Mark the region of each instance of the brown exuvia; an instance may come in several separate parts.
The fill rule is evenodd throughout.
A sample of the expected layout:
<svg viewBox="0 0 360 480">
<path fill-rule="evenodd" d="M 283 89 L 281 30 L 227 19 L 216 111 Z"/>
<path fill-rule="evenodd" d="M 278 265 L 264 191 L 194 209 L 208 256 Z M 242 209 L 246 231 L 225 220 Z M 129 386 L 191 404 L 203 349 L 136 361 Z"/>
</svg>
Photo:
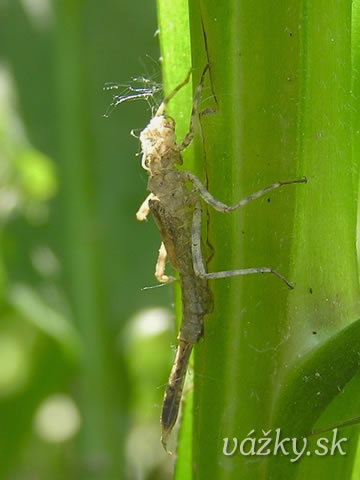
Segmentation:
<svg viewBox="0 0 360 480">
<path fill-rule="evenodd" d="M 201 199 L 218 211 L 225 213 L 230 212 L 264 195 L 270 191 L 284 185 L 296 183 L 307 183 L 305 178 L 283 182 L 277 182 L 245 198 L 231 206 L 224 204 L 213 197 L 198 178 L 190 172 L 176 169 L 176 165 L 182 164 L 181 152 L 191 143 L 194 135 L 194 121 L 205 76 L 209 65 L 203 70 L 199 84 L 195 91 L 189 131 L 178 145 L 175 141 L 175 121 L 164 112 L 169 100 L 189 81 L 191 71 L 183 82 L 177 86 L 161 104 L 150 122 L 140 135 L 142 154 L 142 166 L 148 173 L 148 190 L 151 192 L 145 200 L 136 215 L 138 220 L 145 220 L 150 210 L 159 229 L 162 240 L 155 275 L 158 281 L 163 283 L 175 280 L 165 274 L 165 262 L 168 257 L 174 269 L 178 270 L 182 293 L 182 320 L 179 334 L 176 355 L 164 396 L 161 418 L 162 433 L 161 442 L 167 451 L 167 439 L 175 424 L 177 419 L 188 362 L 193 346 L 200 339 L 203 329 L 203 317 L 208 313 L 211 295 L 207 284 L 208 280 L 240 275 L 260 273 L 270 273 L 281 279 L 289 288 L 293 288 L 292 284 L 283 276 L 271 268 L 267 267 L 242 269 L 212 273 L 206 272 L 201 252 Z M 193 189 L 189 190 L 184 184 L 192 183 Z"/>
</svg>

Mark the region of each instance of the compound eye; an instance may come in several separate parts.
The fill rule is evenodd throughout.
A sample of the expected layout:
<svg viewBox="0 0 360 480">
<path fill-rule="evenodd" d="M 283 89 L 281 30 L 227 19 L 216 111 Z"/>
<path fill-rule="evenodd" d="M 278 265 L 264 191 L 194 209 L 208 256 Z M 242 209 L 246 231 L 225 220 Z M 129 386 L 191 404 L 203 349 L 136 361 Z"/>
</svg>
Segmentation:
<svg viewBox="0 0 360 480">
<path fill-rule="evenodd" d="M 174 118 L 169 115 L 164 115 L 164 117 L 167 121 L 168 125 L 169 123 L 169 128 L 174 129 L 175 127 L 175 122 Z"/>
</svg>

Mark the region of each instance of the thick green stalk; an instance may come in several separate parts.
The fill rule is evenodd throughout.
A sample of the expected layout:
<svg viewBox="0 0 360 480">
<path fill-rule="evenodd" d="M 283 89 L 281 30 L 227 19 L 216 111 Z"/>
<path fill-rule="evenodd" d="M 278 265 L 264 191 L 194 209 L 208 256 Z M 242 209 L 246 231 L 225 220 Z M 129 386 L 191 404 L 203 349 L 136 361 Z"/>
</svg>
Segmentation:
<svg viewBox="0 0 360 480">
<path fill-rule="evenodd" d="M 322 457 L 295 463 L 278 456 L 270 457 L 223 456 L 223 439 L 236 437 L 241 442 L 252 429 L 257 440 L 263 436 L 262 430 L 281 428 L 285 437 L 307 435 L 320 415 L 357 370 L 359 294 L 355 241 L 356 235 L 356 196 L 354 192 L 358 173 L 354 166 L 352 139 L 353 124 L 359 117 L 351 96 L 353 78 L 351 42 L 351 2 L 321 1 L 310 4 L 304 1 L 266 3 L 258 1 L 218 2 L 211 0 L 192 0 L 189 9 L 194 73 L 200 71 L 209 61 L 211 73 L 207 91 L 217 112 L 201 119 L 203 151 L 195 160 L 206 172 L 208 188 L 216 198 L 231 203 L 275 181 L 307 177 L 308 184 L 284 187 L 246 206 L 242 211 L 224 215 L 208 210 L 207 243 L 213 247 L 213 255 L 208 265 L 210 271 L 239 268 L 270 266 L 285 275 L 297 287 L 291 292 L 275 277 L 263 275 L 213 281 L 214 313 L 206 318 L 204 338 L 196 348 L 193 448 L 193 478 L 221 479 L 240 478 L 318 478 L 329 463 Z M 344 460 L 341 456 L 330 459 L 334 478 L 340 478 Z M 348 455 L 346 469 L 351 472 L 352 455 Z"/>
<path fill-rule="evenodd" d="M 158 0 L 158 17 L 160 36 L 161 57 L 163 62 L 162 68 L 165 96 L 184 80 L 191 66 L 190 31 L 187 2 L 180 0 L 169 2 Z M 193 396 L 190 391 L 186 396 L 186 407 L 182 410 L 181 430 L 179 434 L 179 447 L 177 451 L 177 459 L 175 469 L 175 478 L 180 479 L 190 477 L 191 473 L 191 466 L 192 442 L 192 412 Z M 170 102 L 167 111 L 176 121 L 176 131 L 177 141 L 181 140 L 188 130 L 192 106 L 192 96 L 193 74 L 188 84 L 181 89 Z M 181 321 L 181 294 L 179 285 L 174 285 L 175 308 L 178 329 Z M 191 171 L 194 167 L 194 150 L 191 145 L 184 153 L 184 166 Z"/>
</svg>

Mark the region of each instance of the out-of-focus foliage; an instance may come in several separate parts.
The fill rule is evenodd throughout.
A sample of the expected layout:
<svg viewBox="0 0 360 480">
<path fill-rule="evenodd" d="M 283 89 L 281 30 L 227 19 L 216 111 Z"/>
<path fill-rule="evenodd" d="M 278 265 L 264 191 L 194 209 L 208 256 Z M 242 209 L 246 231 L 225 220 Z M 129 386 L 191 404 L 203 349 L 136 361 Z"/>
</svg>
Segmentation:
<svg viewBox="0 0 360 480">
<path fill-rule="evenodd" d="M 54 165 L 48 157 L 34 148 L 27 139 L 24 126 L 16 111 L 14 103 L 14 84 L 4 64 L 0 69 L 0 103 L 2 107 L 0 114 L 0 218 L 4 223 L 12 214 L 22 213 L 30 217 L 41 211 L 41 206 L 56 193 L 57 183 Z"/>
<path fill-rule="evenodd" d="M 107 82 L 127 83 L 134 77 L 144 77 L 160 82 L 156 28 L 155 3 L 142 0 L 132 4 L 111 0 L 101 5 L 95 0 L 76 2 L 68 0 L 16 0 L 0 2 L 0 250 L 0 479 L 13 480 L 165 478 L 171 466 L 160 447 L 158 421 L 163 388 L 171 361 L 171 288 L 141 291 L 143 286 L 154 285 L 153 273 L 158 247 L 158 234 L 152 223 L 138 224 L 134 214 L 146 194 L 146 174 L 141 170 L 137 142 L 129 136 L 130 129 L 142 129 L 152 114 L 146 102 L 126 102 L 116 107 L 108 118 L 103 117 L 111 102 L 111 94 L 102 90 Z"/>
</svg>

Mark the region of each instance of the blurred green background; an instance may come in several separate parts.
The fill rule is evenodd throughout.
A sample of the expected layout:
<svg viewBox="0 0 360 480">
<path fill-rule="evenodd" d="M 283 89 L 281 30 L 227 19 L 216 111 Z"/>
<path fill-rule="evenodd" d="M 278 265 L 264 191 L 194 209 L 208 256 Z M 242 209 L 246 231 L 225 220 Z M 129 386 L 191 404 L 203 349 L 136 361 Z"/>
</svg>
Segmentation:
<svg viewBox="0 0 360 480">
<path fill-rule="evenodd" d="M 1 231 L 0 289 L 1 295 L 0 372 L 0 479 L 19 480 L 169 478 L 173 461 L 165 455 L 160 445 L 159 417 L 162 395 L 173 356 L 170 346 L 174 341 L 171 310 L 172 287 L 141 291 L 142 287 L 156 284 L 153 274 L 160 238 L 152 222 L 137 223 L 134 215 L 146 194 L 146 172 L 141 170 L 138 141 L 129 135 L 131 129 L 143 129 L 152 113 L 145 101 L 126 102 L 118 106 L 107 119 L 103 116 L 111 101 L 111 92 L 102 91 L 106 82 L 128 83 L 131 77 L 141 75 L 160 81 L 159 53 L 155 2 L 147 0 L 129 2 L 111 0 L 101 3 L 95 0 L 0 0 L 0 205 Z"/>
</svg>

